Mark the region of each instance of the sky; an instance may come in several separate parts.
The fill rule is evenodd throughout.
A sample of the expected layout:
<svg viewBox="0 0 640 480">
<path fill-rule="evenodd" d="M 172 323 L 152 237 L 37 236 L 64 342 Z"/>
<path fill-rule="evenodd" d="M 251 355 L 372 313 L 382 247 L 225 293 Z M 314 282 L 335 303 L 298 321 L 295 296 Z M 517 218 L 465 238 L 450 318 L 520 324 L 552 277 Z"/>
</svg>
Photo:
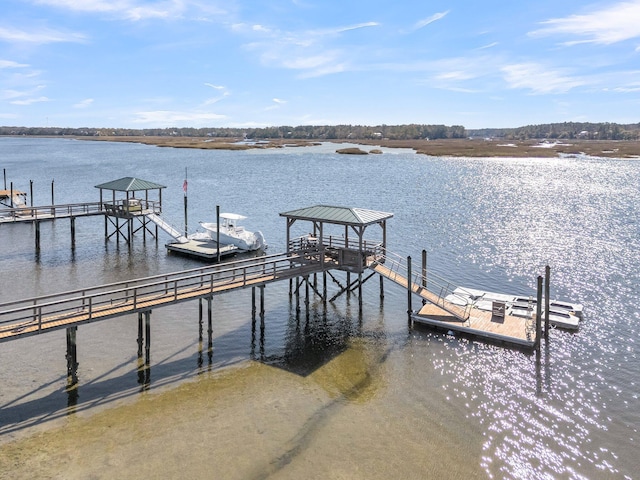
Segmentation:
<svg viewBox="0 0 640 480">
<path fill-rule="evenodd" d="M 355 125 L 445 124 L 477 128 L 502 128 L 554 122 L 640 123 L 640 1 L 573 0 L 436 0 L 267 0 L 0 0 L 0 126 L 95 128 L 250 127 L 350 124 Z"/>
</svg>

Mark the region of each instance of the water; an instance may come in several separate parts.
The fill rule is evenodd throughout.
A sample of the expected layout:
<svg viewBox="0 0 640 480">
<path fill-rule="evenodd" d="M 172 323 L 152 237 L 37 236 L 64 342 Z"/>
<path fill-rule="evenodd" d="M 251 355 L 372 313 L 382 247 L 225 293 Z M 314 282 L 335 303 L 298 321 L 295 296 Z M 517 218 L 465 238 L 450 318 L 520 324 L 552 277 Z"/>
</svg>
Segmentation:
<svg viewBox="0 0 640 480">
<path fill-rule="evenodd" d="M 56 204 L 99 200 L 98 184 L 130 175 L 162 184 L 164 213 L 182 226 L 184 172 L 189 169 L 189 229 L 215 218 L 215 208 L 247 215 L 246 228 L 263 231 L 272 253 L 285 251 L 286 225 L 278 213 L 317 204 L 361 207 L 395 213 L 387 224 L 389 249 L 419 261 L 422 248 L 428 251 L 429 269 L 463 286 L 529 295 L 547 263 L 552 268 L 552 296 L 584 303 L 585 319 L 578 334 L 553 329 L 540 357 L 406 325 L 406 292 L 387 282 L 381 305 L 377 278 L 365 282 L 361 317 L 356 296 L 342 296 L 325 310 L 314 297 L 309 314 L 297 314 L 288 297 L 288 282 L 266 286 L 264 338 L 252 333 L 250 290 L 214 297 L 214 347 L 211 357 L 198 340 L 198 301 L 159 309 L 152 313 L 152 352 L 149 382 L 139 383 L 135 315 L 78 328 L 79 386 L 77 400 L 67 394 L 64 331 L 0 344 L 0 478 L 119 478 L 147 476 L 209 478 L 634 478 L 639 470 L 638 449 L 640 414 L 638 391 L 640 312 L 640 161 L 593 158 L 540 159 L 458 159 L 425 157 L 401 149 L 364 157 L 335 155 L 336 146 L 246 152 L 206 151 L 53 139 L 0 139 L 0 164 L 16 188 L 27 192 L 33 179 L 35 205 L 50 204 L 52 179 Z M 136 238 L 132 249 L 104 239 L 103 219 L 85 218 L 76 220 L 76 248 L 71 248 L 68 220 L 41 225 L 42 252 L 35 254 L 33 225 L 0 225 L 1 301 L 195 267 L 198 261 L 168 254 L 162 243 Z"/>
</svg>

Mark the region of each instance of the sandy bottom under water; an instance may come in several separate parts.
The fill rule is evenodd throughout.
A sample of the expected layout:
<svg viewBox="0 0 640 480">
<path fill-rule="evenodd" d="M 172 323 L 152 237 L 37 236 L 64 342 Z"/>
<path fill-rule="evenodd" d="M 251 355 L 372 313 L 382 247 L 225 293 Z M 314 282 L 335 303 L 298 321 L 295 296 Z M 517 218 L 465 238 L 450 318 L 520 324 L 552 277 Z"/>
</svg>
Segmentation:
<svg viewBox="0 0 640 480">
<path fill-rule="evenodd" d="M 486 478 L 480 466 L 481 432 L 466 432 L 464 415 L 452 411 L 450 417 L 442 417 L 443 409 L 420 402 L 407 415 L 407 408 L 397 409 L 389 406 L 412 402 L 411 398 L 403 399 L 403 388 L 388 382 L 401 375 L 387 375 L 380 370 L 394 367 L 395 361 L 387 362 L 382 352 L 367 348 L 366 341 L 358 340 L 340 355 L 305 377 L 258 362 L 248 360 L 222 370 L 206 372 L 176 387 L 150 391 L 97 412 L 69 415 L 54 426 L 32 433 L 0 447 L 0 479 L 16 479 L 205 478 L 237 479 L 290 478 L 346 479 L 431 478 Z M 425 396 L 435 402 L 446 401 L 435 387 L 433 396 Z"/>
</svg>

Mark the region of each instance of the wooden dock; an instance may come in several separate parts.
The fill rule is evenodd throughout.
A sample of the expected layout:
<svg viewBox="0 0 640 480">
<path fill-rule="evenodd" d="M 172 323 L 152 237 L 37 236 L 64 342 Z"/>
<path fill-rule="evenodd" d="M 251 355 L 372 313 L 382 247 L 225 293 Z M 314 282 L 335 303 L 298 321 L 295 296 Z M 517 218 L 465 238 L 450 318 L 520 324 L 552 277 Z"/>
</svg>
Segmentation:
<svg viewBox="0 0 640 480">
<path fill-rule="evenodd" d="M 434 304 L 428 302 L 418 312 L 411 315 L 412 320 L 417 323 L 451 331 L 464 333 L 498 342 L 505 343 L 531 348 L 535 347 L 535 320 L 508 315 L 500 316 L 493 315 L 491 311 L 482 310 L 471 307 L 468 319 L 463 321 Z"/>
<path fill-rule="evenodd" d="M 134 313 L 148 312 L 155 308 L 200 298 L 210 298 L 215 295 L 233 290 L 263 285 L 276 281 L 323 271 L 324 264 L 319 254 L 313 259 L 293 252 L 259 257 L 168 274 L 154 276 L 55 294 L 7 302 L 0 304 L 0 343 L 23 337 Z"/>
<path fill-rule="evenodd" d="M 214 261 L 218 259 L 218 256 L 225 257 L 242 252 L 242 251 L 233 245 L 223 245 L 219 246 L 215 241 L 207 240 L 189 239 L 189 241 L 184 243 L 174 242 L 168 243 L 164 246 L 170 251 L 179 254 L 198 258 L 210 261 Z"/>
<path fill-rule="evenodd" d="M 429 285 L 427 290 L 426 265 L 423 269 L 423 274 L 412 276 L 413 282 L 408 279 L 410 268 L 391 258 L 386 258 L 384 264 L 376 262 L 370 266 L 373 270 L 422 298 L 425 302 L 421 309 L 416 312 L 410 311 L 410 318 L 412 322 L 431 326 L 449 331 L 459 332 L 497 342 L 529 348 L 534 348 L 536 344 L 535 318 L 531 319 L 504 314 L 496 315 L 491 311 L 482 310 L 471 304 L 461 306 L 447 300 L 446 296 L 453 291 L 452 286 L 442 279 L 431 273 L 428 275 Z"/>
</svg>

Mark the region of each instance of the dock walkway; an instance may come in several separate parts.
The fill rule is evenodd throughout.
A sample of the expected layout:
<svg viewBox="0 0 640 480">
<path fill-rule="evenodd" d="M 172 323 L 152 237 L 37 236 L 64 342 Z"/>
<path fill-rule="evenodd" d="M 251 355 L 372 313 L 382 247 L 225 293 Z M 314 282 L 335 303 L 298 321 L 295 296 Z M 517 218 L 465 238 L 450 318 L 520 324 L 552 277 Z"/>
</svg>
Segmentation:
<svg viewBox="0 0 640 480">
<path fill-rule="evenodd" d="M 303 255 L 296 252 L 286 253 L 237 261 L 226 264 L 194 269 L 170 274 L 160 275 L 61 293 L 14 301 L 0 304 L 0 343 L 22 337 L 133 313 L 149 311 L 153 308 L 199 298 L 204 298 L 236 289 L 262 285 L 272 282 L 322 271 L 324 263 L 319 256 L 312 258 L 307 254 Z"/>
<path fill-rule="evenodd" d="M 408 278 L 408 269 L 401 259 L 387 256 L 384 261 L 373 263 L 370 268 L 399 285 L 424 299 L 425 303 L 419 311 L 410 313 L 410 317 L 413 322 L 451 331 L 463 333 L 499 342 L 530 348 L 535 347 L 535 320 L 506 314 L 499 316 L 490 311 L 480 309 L 473 303 L 468 303 L 462 298 L 464 307 L 447 300 L 447 296 L 454 295 L 455 287 L 445 280 L 432 273 L 424 278 L 420 275 L 412 276 L 412 282 Z"/>
</svg>

